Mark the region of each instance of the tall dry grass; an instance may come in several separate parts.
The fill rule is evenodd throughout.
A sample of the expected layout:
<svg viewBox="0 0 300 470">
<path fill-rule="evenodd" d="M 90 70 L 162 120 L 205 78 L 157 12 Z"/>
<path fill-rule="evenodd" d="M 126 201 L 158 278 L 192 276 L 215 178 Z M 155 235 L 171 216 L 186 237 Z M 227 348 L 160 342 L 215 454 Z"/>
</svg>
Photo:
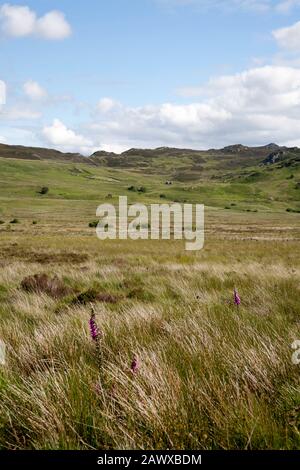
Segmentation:
<svg viewBox="0 0 300 470">
<path fill-rule="evenodd" d="M 0 337 L 7 345 L 7 362 L 0 370 L 0 446 L 6 449 L 171 449 L 294 449 L 300 446 L 300 418 L 299 367 L 292 364 L 291 342 L 300 338 L 299 255 L 297 242 L 278 241 L 271 246 L 265 241 L 238 240 L 234 242 L 215 238 L 208 243 L 203 251 L 193 255 L 185 253 L 180 245 L 173 242 L 105 243 L 100 249 L 96 241 L 90 239 L 80 245 L 76 238 L 69 237 L 58 244 L 55 252 L 89 253 L 89 260 L 69 263 L 57 255 L 50 261 L 56 247 L 41 241 L 35 241 L 35 253 L 49 253 L 49 262 L 23 260 L 24 247 L 21 238 L 7 257 L 3 256 L 0 274 Z M 95 302 L 96 321 L 104 334 L 101 343 L 103 360 L 100 368 L 94 343 L 89 334 L 90 305 L 75 303 L 72 295 L 62 299 L 53 298 L 42 292 L 26 292 L 20 288 L 21 281 L 28 275 L 42 272 L 55 275 L 76 293 L 92 289 L 117 296 L 117 303 Z M 242 301 L 238 309 L 232 301 L 232 293 L 236 286 Z M 134 354 L 139 358 L 139 371 L 131 374 L 130 367 Z M 15 242 L 15 238 L 6 238 L 7 248 Z"/>
</svg>

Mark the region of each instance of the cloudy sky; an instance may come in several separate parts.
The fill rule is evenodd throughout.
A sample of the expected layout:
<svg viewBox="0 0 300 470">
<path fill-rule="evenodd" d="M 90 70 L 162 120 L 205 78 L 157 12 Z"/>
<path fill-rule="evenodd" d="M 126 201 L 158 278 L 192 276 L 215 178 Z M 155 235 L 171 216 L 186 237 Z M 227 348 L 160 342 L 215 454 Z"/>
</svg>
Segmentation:
<svg viewBox="0 0 300 470">
<path fill-rule="evenodd" d="M 51 147 L 66 151 L 74 151 L 89 154 L 99 149 L 119 152 L 132 147 L 176 146 L 203 149 L 237 143 L 256 145 L 271 143 L 300 146 L 300 0 L 41 0 L 13 0 L 11 4 L 0 2 L 0 91 L 6 86 L 6 103 L 0 107 L 0 142 L 4 143 Z"/>
</svg>

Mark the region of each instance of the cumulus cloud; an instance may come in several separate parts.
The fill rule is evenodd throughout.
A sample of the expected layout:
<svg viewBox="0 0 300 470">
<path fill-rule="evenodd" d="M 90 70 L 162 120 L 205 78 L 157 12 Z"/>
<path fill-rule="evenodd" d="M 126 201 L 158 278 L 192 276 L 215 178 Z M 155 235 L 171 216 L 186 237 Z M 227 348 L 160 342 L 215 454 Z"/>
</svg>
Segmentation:
<svg viewBox="0 0 300 470">
<path fill-rule="evenodd" d="M 100 146 L 102 151 L 111 152 L 118 154 L 119 154 L 123 152 L 128 149 L 128 145 L 124 144 L 115 144 L 113 143 L 107 144 L 103 143 L 105 144 L 100 144 Z M 99 150 L 99 148 L 96 149 Z"/>
<path fill-rule="evenodd" d="M 81 135 L 70 129 L 68 129 L 64 123 L 58 119 L 54 119 L 54 120 L 51 126 L 45 126 L 43 129 L 42 134 L 48 143 L 56 147 L 65 151 L 73 151 L 77 152 L 88 153 L 93 150 L 93 144 L 91 140 Z"/>
<path fill-rule="evenodd" d="M 46 90 L 37 82 L 32 80 L 29 80 L 23 84 L 23 89 L 27 97 L 33 100 L 41 100 L 45 98 L 47 98 L 48 94 Z"/>
<path fill-rule="evenodd" d="M 96 109 L 99 112 L 104 114 L 109 112 L 113 110 L 114 109 L 118 108 L 120 104 L 116 101 L 110 98 L 106 97 L 103 98 L 98 101 Z"/>
<path fill-rule="evenodd" d="M 131 147 L 149 147 L 168 146 L 198 148 L 213 148 L 239 142 L 249 145 L 262 145 L 272 141 L 286 145 L 297 141 L 295 136 L 300 135 L 300 68 L 289 66 L 270 65 L 251 68 L 240 73 L 224 75 L 212 78 L 201 86 L 192 88 L 189 94 L 189 87 L 185 87 L 184 94 L 188 97 L 186 103 L 170 102 L 157 105 L 126 106 L 112 98 L 103 98 L 95 104 L 94 109 L 90 116 L 90 121 L 83 124 L 79 132 L 69 127 L 59 119 L 55 119 L 52 124 L 45 126 L 39 134 L 42 140 L 41 144 L 57 148 L 63 151 L 79 152 L 89 154 L 98 149 L 109 151 L 120 152 Z M 0 116 L 2 121 L 17 120 L 37 120 L 41 115 L 37 112 L 21 106 L 9 109 L 5 106 Z M 41 90 L 30 82 L 29 93 L 34 99 L 42 96 Z M 35 123 L 30 123 L 30 129 L 36 128 Z"/>
<path fill-rule="evenodd" d="M 252 69 L 233 75 L 222 76 L 214 79 L 211 79 L 205 87 L 204 92 L 211 98 L 210 101 L 233 112 L 238 112 L 242 109 L 248 112 L 282 112 L 286 110 L 290 111 L 294 108 L 299 106 L 300 102 L 300 69 L 291 67 L 275 66 L 265 66 Z"/>
<path fill-rule="evenodd" d="M 285 49 L 293 51 L 300 51 L 300 21 L 293 25 L 288 27 L 281 28 L 273 31 L 272 33 L 279 46 Z"/>
<path fill-rule="evenodd" d="M 63 39 L 71 35 L 71 28 L 69 24 L 66 20 L 64 14 L 58 11 L 51 11 L 42 17 L 37 20 L 36 25 L 36 31 L 38 35 L 46 39 L 55 40 Z"/>
<path fill-rule="evenodd" d="M 47 13 L 43 17 L 38 17 L 36 13 L 27 6 L 5 4 L 0 7 L 0 29 L 4 35 L 17 38 L 31 36 L 37 36 L 45 39 L 54 40 L 61 40 L 71 35 L 72 30 L 63 13 L 55 10 Z"/>
<path fill-rule="evenodd" d="M 247 70 L 241 73 L 221 76 L 210 80 L 197 90 L 201 99 L 188 104 L 165 103 L 155 106 L 130 107 L 122 106 L 108 112 L 105 117 L 95 118 L 86 129 L 91 139 L 101 141 L 108 149 L 112 144 L 117 148 L 162 146 L 160 145 L 200 148 L 217 147 L 241 141 L 249 145 L 263 144 L 273 141 L 283 144 L 293 140 L 295 135 L 300 134 L 300 69 L 291 67 L 275 66 L 265 66 Z"/>
</svg>

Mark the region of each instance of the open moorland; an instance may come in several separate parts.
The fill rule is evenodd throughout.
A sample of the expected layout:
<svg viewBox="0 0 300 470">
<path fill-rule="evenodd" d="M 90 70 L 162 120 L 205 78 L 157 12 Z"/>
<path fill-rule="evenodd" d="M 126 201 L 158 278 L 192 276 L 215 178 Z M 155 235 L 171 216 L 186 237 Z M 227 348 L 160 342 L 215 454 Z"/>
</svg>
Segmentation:
<svg viewBox="0 0 300 470">
<path fill-rule="evenodd" d="M 120 155 L 99 152 L 88 158 L 41 149 L 0 146 L 0 339 L 6 344 L 6 361 L 0 368 L 0 448 L 5 449 L 296 449 L 300 447 L 300 365 L 293 364 L 291 343 L 300 338 L 300 189 L 299 150 L 282 148 L 272 145 L 254 149 L 238 146 L 204 152 L 170 149 L 132 150 Z M 117 205 L 119 195 L 127 195 L 129 203 L 205 203 L 205 246 L 196 252 L 185 252 L 183 240 L 98 241 L 93 226 L 97 206 L 105 201 Z M 100 334 L 96 341 L 91 338 L 89 321 L 93 310 Z M 235 287 L 241 299 L 239 307 L 232 302 Z M 134 356 L 137 362 L 137 370 L 131 370 Z"/>
</svg>

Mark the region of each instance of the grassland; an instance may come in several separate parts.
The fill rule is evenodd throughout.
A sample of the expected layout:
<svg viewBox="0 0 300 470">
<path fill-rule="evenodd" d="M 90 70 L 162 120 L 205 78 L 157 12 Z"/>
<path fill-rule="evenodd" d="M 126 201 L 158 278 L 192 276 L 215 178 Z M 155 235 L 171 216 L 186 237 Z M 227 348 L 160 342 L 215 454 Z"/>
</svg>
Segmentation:
<svg viewBox="0 0 300 470">
<path fill-rule="evenodd" d="M 235 170 L 218 181 L 202 177 L 192 182 L 176 182 L 170 187 L 165 185 L 167 176 L 130 169 L 94 167 L 78 164 L 0 159 L 0 245 L 0 337 L 6 344 L 6 365 L 0 367 L 0 448 L 5 449 L 290 449 L 300 448 L 300 367 L 292 363 L 292 342 L 300 337 L 300 302 L 299 289 L 300 257 L 299 242 L 300 238 L 299 213 L 285 212 L 288 207 L 299 209 L 299 190 L 295 189 L 299 170 L 294 168 L 260 169 L 263 176 L 248 176 L 255 170 Z M 130 202 L 152 202 L 176 200 L 206 204 L 206 236 L 204 249 L 193 253 L 185 251 L 183 241 L 99 241 L 87 223 L 94 219 L 97 205 L 105 201 L 117 202 L 117 196 L 127 194 Z M 28 292 L 20 287 L 24 278 L 39 273 L 55 276 L 70 292 L 57 298 L 42 292 Z M 78 295 L 88 292 L 101 293 L 106 301 L 93 301 L 97 323 L 103 332 L 101 366 L 95 345 L 89 334 L 90 302 L 78 301 Z M 238 309 L 232 302 L 233 288 L 238 288 L 242 303 Z M 131 374 L 130 367 L 134 354 L 138 357 L 140 366 L 137 374 Z M 49 186 L 49 193 L 43 197 L 37 192 L 41 186 Z M 129 186 L 146 187 L 146 192 L 128 191 Z M 9 223 L 15 218 L 20 222 L 15 224 Z"/>
</svg>

